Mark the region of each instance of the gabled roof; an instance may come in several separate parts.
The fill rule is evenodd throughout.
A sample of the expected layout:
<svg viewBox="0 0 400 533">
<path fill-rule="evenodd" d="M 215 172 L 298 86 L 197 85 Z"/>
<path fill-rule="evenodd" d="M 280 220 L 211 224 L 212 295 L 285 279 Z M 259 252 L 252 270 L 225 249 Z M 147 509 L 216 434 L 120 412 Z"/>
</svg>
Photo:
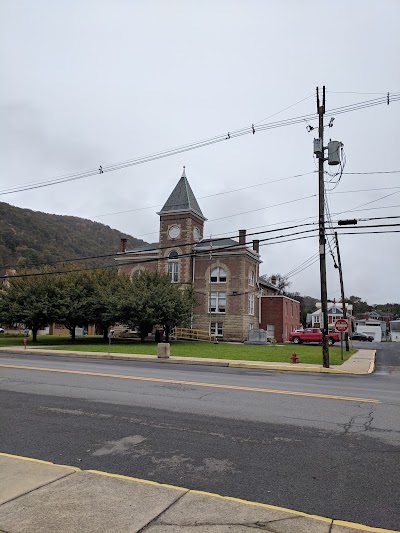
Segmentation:
<svg viewBox="0 0 400 533">
<path fill-rule="evenodd" d="M 185 168 L 184 166 L 182 176 L 161 210 L 158 214 L 164 214 L 184 212 L 191 212 L 199 216 L 204 220 L 206 220 L 194 195 L 186 176 Z"/>
<path fill-rule="evenodd" d="M 210 250 L 214 251 L 217 249 L 225 248 L 229 248 L 233 250 L 239 246 L 239 242 L 235 240 L 230 238 L 224 238 L 220 239 L 204 239 L 193 246 L 195 250 Z"/>
<path fill-rule="evenodd" d="M 134 248 L 135 249 L 130 249 L 126 251 L 127 253 L 140 252 L 151 251 L 158 252 L 159 248 L 159 242 L 155 242 L 157 243 L 147 243 L 138 247 Z"/>
<path fill-rule="evenodd" d="M 343 310 L 341 306 L 336 303 L 332 303 L 328 302 L 327 309 L 328 315 L 343 314 Z M 317 316 L 321 314 L 322 312 L 320 307 L 319 309 L 318 309 L 312 313 L 312 315 Z M 347 311 L 348 310 L 348 306 L 346 306 Z M 335 312 L 334 313 L 333 308 L 335 308 Z"/>
<path fill-rule="evenodd" d="M 273 284 L 262 276 L 259 279 L 259 285 L 276 291 L 277 293 L 279 290 L 277 286 Z"/>
</svg>

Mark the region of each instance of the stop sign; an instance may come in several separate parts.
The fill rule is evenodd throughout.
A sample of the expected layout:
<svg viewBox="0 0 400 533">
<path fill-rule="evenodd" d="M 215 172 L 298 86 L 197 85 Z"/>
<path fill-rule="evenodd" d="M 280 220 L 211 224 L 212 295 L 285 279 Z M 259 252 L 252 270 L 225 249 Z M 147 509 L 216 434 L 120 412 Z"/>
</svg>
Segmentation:
<svg viewBox="0 0 400 533">
<path fill-rule="evenodd" d="M 348 331 L 349 327 L 348 321 L 344 319 L 337 319 L 335 323 L 335 328 L 336 332 L 343 333 Z"/>
</svg>

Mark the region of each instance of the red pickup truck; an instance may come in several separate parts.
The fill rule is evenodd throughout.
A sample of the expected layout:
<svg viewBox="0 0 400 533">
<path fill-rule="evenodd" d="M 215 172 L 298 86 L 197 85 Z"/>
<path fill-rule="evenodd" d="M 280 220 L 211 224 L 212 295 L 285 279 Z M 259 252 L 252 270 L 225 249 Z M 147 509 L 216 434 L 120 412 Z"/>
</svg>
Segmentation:
<svg viewBox="0 0 400 533">
<path fill-rule="evenodd" d="M 293 342 L 294 344 L 309 343 L 313 342 L 318 343 L 322 343 L 322 333 L 320 329 L 316 328 L 309 328 L 299 331 L 293 331 L 289 337 L 289 341 Z M 329 345 L 333 345 L 336 342 L 340 342 L 340 337 L 338 333 L 328 333 L 328 341 Z"/>
</svg>

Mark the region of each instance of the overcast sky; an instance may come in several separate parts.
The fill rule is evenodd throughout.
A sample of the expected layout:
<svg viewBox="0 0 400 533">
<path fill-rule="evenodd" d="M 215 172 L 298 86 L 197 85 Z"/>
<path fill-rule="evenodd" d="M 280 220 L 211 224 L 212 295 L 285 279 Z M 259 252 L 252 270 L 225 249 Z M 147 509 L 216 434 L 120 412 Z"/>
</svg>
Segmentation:
<svg viewBox="0 0 400 533">
<path fill-rule="evenodd" d="M 306 100 L 267 120 L 272 121 L 316 112 L 315 86 L 326 84 L 328 109 L 374 98 L 386 93 L 400 91 L 399 40 L 400 1 L 396 0 L 352 1 L 183 0 L 32 1 L 2 0 L 0 6 L 0 125 L 1 189 L 142 156 L 251 125 L 301 100 Z M 312 135 L 303 124 L 256 133 L 164 159 L 60 185 L 0 197 L 10 204 L 45 212 L 86 217 L 151 242 L 157 241 L 158 222 L 157 207 L 164 203 L 180 177 L 183 165 L 207 221 L 205 234 L 234 236 L 242 228 L 270 229 L 294 220 L 315 221 L 318 211 L 318 177 L 314 174 L 207 198 L 216 193 L 314 171 Z M 347 161 L 345 172 L 400 171 L 399 150 L 400 102 L 336 116 L 333 129 L 326 130 L 328 137 L 344 142 Z M 370 303 L 400 301 L 400 234 L 343 236 L 340 240 L 346 294 L 360 295 Z M 345 175 L 329 198 L 331 214 L 349 211 L 337 218 L 400 215 L 400 173 L 389 175 Z M 308 239 L 262 247 L 261 273 L 288 273 L 318 252 L 318 239 Z M 319 267 L 317 262 L 291 278 L 292 290 L 319 297 Z M 340 297 L 338 273 L 328 256 L 328 298 Z M 396 193 L 353 213 L 352 209 L 392 193 Z M 263 208 L 313 195 L 307 199 L 276 207 Z M 237 214 L 256 209 L 253 213 Z"/>
</svg>

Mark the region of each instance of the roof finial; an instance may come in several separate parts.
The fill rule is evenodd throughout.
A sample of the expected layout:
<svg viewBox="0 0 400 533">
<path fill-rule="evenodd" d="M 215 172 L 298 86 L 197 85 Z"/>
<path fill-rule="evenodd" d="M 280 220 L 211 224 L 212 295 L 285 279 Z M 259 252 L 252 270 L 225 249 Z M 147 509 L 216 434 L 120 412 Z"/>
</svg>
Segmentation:
<svg viewBox="0 0 400 533">
<path fill-rule="evenodd" d="M 184 164 L 183 169 L 182 176 L 180 177 L 185 177 L 186 179 L 185 166 Z"/>
</svg>

